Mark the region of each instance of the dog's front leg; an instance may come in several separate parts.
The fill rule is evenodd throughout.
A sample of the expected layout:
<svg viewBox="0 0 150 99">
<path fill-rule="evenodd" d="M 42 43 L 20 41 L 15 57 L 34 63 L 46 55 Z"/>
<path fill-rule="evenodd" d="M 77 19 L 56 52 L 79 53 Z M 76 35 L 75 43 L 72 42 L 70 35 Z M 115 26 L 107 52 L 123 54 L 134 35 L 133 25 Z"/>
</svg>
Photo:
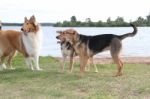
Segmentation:
<svg viewBox="0 0 150 99">
<path fill-rule="evenodd" d="M 85 66 L 85 71 L 90 71 L 90 67 L 91 63 L 90 59 L 88 59 L 87 66 Z"/>
<path fill-rule="evenodd" d="M 73 61 L 73 56 L 70 56 L 70 64 L 69 69 L 70 71 L 68 72 L 72 73 L 74 60 Z"/>
<path fill-rule="evenodd" d="M 32 62 L 32 58 L 31 57 L 27 57 L 26 56 L 25 61 L 28 67 L 32 70 L 34 70 Z"/>
<path fill-rule="evenodd" d="M 36 70 L 42 70 L 39 66 L 39 55 L 35 55 L 33 60 L 36 68 Z"/>
<path fill-rule="evenodd" d="M 91 57 L 90 60 L 90 64 L 93 65 L 96 73 L 98 72 L 97 66 L 95 65 L 93 61 L 93 57 Z"/>
<path fill-rule="evenodd" d="M 61 68 L 61 72 L 65 71 L 64 70 L 64 68 L 66 64 L 66 57 L 68 56 L 63 55 L 63 59 L 61 61 L 61 65 L 60 63 Z"/>
<path fill-rule="evenodd" d="M 80 57 L 80 76 L 83 76 L 84 70 L 85 72 L 85 67 L 88 61 L 88 57 L 87 57 L 83 55 L 81 56 Z"/>
</svg>

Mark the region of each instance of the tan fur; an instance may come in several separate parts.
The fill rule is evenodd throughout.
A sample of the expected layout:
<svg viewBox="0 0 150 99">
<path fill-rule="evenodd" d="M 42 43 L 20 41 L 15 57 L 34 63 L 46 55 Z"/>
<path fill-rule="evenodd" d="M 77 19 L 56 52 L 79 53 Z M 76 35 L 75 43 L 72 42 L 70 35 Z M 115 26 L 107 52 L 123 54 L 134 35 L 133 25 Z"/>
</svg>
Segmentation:
<svg viewBox="0 0 150 99">
<path fill-rule="evenodd" d="M 23 32 L 28 33 L 30 32 L 37 33 L 37 31 L 39 31 L 38 23 L 36 23 L 35 18 L 33 15 L 29 20 L 25 17 L 25 19 L 23 20 L 25 20 L 23 25 L 22 28 Z"/>
<path fill-rule="evenodd" d="M 10 69 L 14 69 L 11 64 L 12 60 L 12 59 L 16 54 L 16 50 L 13 50 L 10 54 L 1 56 L 0 59 L 0 64 L 4 63 L 5 58 L 8 60 L 6 61 L 8 66 L 9 66 Z M 2 25 L 0 21 L 0 32 L 2 35 L 1 29 L 2 31 Z"/>
<path fill-rule="evenodd" d="M 24 57 L 28 57 L 29 56 L 28 53 L 27 53 L 22 40 L 22 35 L 24 35 L 23 33 L 29 33 L 31 32 L 36 33 L 39 29 L 38 25 L 36 25 L 38 26 L 34 25 L 38 23 L 35 23 L 35 19 L 33 15 L 30 19 L 31 20 L 27 20 L 27 19 L 25 16 L 25 21 L 23 25 L 22 30 L 24 32 L 21 32 L 13 30 L 0 30 L 0 59 L 1 57 L 0 65 L 4 64 L 5 59 L 7 58 L 8 64 L 12 69 L 12 67 L 11 62 L 16 52 L 17 51 L 18 51 L 24 55 Z M 28 34 L 24 34 L 26 35 Z"/>
<path fill-rule="evenodd" d="M 85 45 L 85 44 L 78 41 L 79 37 L 78 39 L 78 35 L 77 31 L 76 31 L 72 29 L 68 29 L 68 30 L 63 31 L 64 39 L 65 37 L 68 41 L 72 42 L 72 46 L 73 45 L 75 50 L 79 56 L 80 58 L 80 71 L 81 75 L 82 75 L 85 69 L 85 67 L 87 64 L 89 59 L 92 59 L 91 55 L 93 54 L 89 52 L 87 45 Z M 111 55 L 114 61 L 118 68 L 118 70 L 115 76 L 121 76 L 122 74 L 123 62 L 121 60 L 119 56 L 120 50 L 121 52 L 122 45 L 121 40 L 117 39 L 119 38 L 114 38 L 111 42 L 110 46 L 103 50 L 110 50 Z"/>
<path fill-rule="evenodd" d="M 58 34 L 60 34 L 56 37 L 61 41 L 57 41 L 59 42 L 57 43 L 66 42 L 66 38 L 64 38 L 65 32 L 63 31 L 57 31 Z M 88 66 L 86 67 L 86 71 L 89 71 L 90 69 L 90 65 L 93 65 L 95 69 L 95 72 L 99 72 L 98 71 L 96 64 L 95 66 L 93 62 L 93 57 L 92 57 L 88 59 Z M 77 56 L 73 54 L 72 54 L 70 55 L 69 56 L 70 61 L 69 68 L 70 72 L 72 72 L 73 68 L 74 59 L 73 61 L 74 56 Z M 67 58 L 63 56 L 63 61 L 61 65 L 61 69 L 64 70 L 65 58 Z M 79 49 L 81 48 L 76 48 Z M 84 45 L 83 44 L 83 46 L 84 46 Z M 84 51 L 84 50 L 83 49 L 83 51 Z"/>
<path fill-rule="evenodd" d="M 61 41 L 56 42 L 59 43 L 61 43 L 66 41 L 66 39 L 62 36 L 64 35 L 63 31 L 56 31 L 59 35 L 56 37 Z"/>
<path fill-rule="evenodd" d="M 22 55 L 27 55 L 25 53 L 25 49 L 24 49 L 21 41 L 21 37 L 22 33 L 17 31 L 11 30 L 7 30 L 5 31 L 1 31 L 0 34 L 1 34 L 0 37 L 0 48 L 2 48 L 4 53 L 4 55 L 6 55 L 14 50 L 16 50 L 16 49 L 20 52 L 24 54 Z"/>
<path fill-rule="evenodd" d="M 11 62 L 11 60 L 16 51 L 17 50 L 24 54 L 25 56 L 25 50 L 22 46 L 21 41 L 21 32 L 16 31 L 12 30 L 1 30 L 0 33 L 0 52 L 1 62 L 0 64 L 2 65 L 6 57 L 9 57 L 9 62 Z"/>
</svg>

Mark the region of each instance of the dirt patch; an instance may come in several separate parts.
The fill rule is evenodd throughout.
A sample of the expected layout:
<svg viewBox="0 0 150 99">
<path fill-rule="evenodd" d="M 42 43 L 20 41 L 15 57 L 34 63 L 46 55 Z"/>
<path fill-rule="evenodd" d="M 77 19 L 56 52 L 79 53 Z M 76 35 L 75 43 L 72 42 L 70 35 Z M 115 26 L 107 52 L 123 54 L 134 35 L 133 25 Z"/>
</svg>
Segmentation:
<svg viewBox="0 0 150 99">
<path fill-rule="evenodd" d="M 124 63 L 137 64 L 150 64 L 150 57 L 123 57 L 121 58 Z M 94 63 L 97 64 L 102 64 L 113 63 L 113 62 L 112 58 L 108 57 L 101 58 L 95 57 L 94 59 Z M 79 62 L 79 57 L 75 57 L 74 60 Z M 57 59 L 61 60 L 63 58 L 57 57 Z M 69 59 L 70 58 L 66 59 L 69 60 Z"/>
</svg>

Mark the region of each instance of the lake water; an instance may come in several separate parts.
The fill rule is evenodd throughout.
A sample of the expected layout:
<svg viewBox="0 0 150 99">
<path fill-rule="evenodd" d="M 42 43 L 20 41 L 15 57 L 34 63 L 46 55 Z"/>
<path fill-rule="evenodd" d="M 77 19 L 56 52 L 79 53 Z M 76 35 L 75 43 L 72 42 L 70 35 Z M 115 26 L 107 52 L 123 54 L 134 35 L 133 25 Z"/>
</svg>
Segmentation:
<svg viewBox="0 0 150 99">
<path fill-rule="evenodd" d="M 138 27 L 138 32 L 136 36 L 134 37 L 124 39 L 122 43 L 123 43 L 123 48 L 121 54 L 122 57 L 149 57 L 150 55 L 150 27 Z M 56 31 L 59 30 L 64 30 L 69 28 L 56 27 L 44 26 L 42 27 L 43 33 L 43 44 L 42 49 L 40 55 L 43 56 L 48 56 L 61 57 L 60 45 L 58 43 L 57 45 L 56 35 L 57 35 Z M 117 34 L 119 35 L 134 31 L 132 27 L 93 27 L 77 27 L 73 29 L 76 29 L 79 33 L 87 35 L 108 34 Z M 108 50 L 107 52 L 103 52 L 96 55 L 96 57 L 110 57 L 110 54 Z M 9 29 L 20 30 L 21 27 L 19 26 L 4 26 L 3 29 Z"/>
</svg>

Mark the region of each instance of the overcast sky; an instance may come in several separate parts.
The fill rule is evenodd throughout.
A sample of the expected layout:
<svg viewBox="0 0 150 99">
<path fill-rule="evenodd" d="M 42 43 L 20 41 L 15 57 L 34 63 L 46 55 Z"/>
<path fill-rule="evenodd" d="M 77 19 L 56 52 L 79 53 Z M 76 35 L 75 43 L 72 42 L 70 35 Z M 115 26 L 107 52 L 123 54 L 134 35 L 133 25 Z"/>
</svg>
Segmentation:
<svg viewBox="0 0 150 99">
<path fill-rule="evenodd" d="M 65 20 L 69 20 L 71 16 L 75 15 L 77 18 L 77 20 L 84 21 L 85 21 L 86 18 L 91 18 L 92 21 L 97 21 L 99 20 L 106 21 L 107 18 L 110 17 L 113 19 L 117 18 L 117 16 L 125 17 L 123 18 L 127 21 L 134 20 L 139 16 L 141 16 L 145 18 L 150 12 L 150 0 L 0 0 L 0 20 L 2 20 L 2 22 L 23 22 L 24 18 L 24 16 L 27 16 L 28 17 L 34 14 L 39 22 L 56 22 Z"/>
</svg>

